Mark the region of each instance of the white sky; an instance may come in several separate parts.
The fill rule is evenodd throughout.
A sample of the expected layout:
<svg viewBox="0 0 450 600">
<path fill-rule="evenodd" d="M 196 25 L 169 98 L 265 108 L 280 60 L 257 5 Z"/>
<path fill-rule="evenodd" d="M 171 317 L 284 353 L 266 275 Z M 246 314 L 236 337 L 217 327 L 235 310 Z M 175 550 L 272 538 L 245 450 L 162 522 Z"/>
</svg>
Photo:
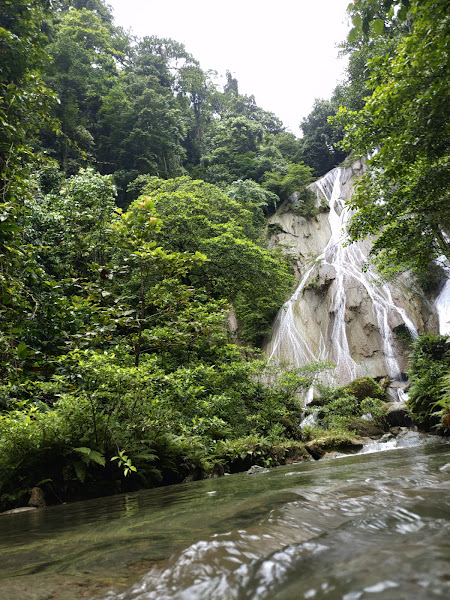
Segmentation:
<svg viewBox="0 0 450 600">
<path fill-rule="evenodd" d="M 258 105 L 267 110 L 274 112 L 293 133 L 300 136 L 299 122 L 309 114 L 315 98 L 329 98 L 334 87 L 343 77 L 346 59 L 337 59 L 337 46 L 347 35 L 349 28 L 346 10 L 350 0 L 227 0 L 219 2 L 214 0 L 105 0 L 113 9 L 116 23 L 140 37 L 149 36 L 168 37 L 185 44 L 186 48 L 200 63 L 203 70 L 213 69 L 224 76 L 227 69 L 238 79 L 240 92 L 254 95 Z"/>
</svg>

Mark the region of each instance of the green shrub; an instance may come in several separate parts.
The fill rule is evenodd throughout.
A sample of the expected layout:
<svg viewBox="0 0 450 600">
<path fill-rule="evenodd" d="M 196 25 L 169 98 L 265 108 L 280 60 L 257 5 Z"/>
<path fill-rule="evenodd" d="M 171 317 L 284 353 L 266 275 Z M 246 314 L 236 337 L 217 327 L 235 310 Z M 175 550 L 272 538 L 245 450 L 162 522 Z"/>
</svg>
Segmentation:
<svg viewBox="0 0 450 600">
<path fill-rule="evenodd" d="M 370 377 L 363 377 L 355 380 L 345 386 L 334 388 L 319 386 L 320 398 L 316 403 L 321 407 L 317 413 L 318 425 L 328 430 L 332 429 L 345 430 L 357 419 L 364 418 L 377 424 L 381 424 L 384 413 L 383 404 L 386 398 L 386 394 L 378 384 Z"/>
<path fill-rule="evenodd" d="M 231 440 L 224 440 L 217 445 L 215 452 L 215 459 L 222 463 L 232 472 L 236 472 L 246 470 L 255 464 L 261 466 L 266 467 L 284 464 L 287 460 L 298 461 L 306 459 L 308 456 L 303 444 L 292 440 L 277 440 L 276 442 L 265 437 L 256 434 L 252 434 L 248 436 Z"/>
<path fill-rule="evenodd" d="M 382 400 L 386 400 L 386 393 L 375 381 L 375 380 L 369 377 L 362 377 L 354 380 L 350 383 L 337 390 L 344 390 L 355 396 L 361 402 L 368 397 Z"/>
<path fill-rule="evenodd" d="M 21 503 L 26 491 L 42 482 L 50 502 L 64 501 L 178 482 L 194 472 L 200 474 L 211 470 L 215 462 L 233 462 L 235 470 L 240 470 L 233 451 L 223 451 L 225 440 L 232 445 L 236 439 L 245 439 L 253 461 L 262 453 L 267 464 L 278 464 L 288 450 L 273 450 L 298 439 L 302 408 L 301 394 L 310 387 L 316 375 L 325 365 L 321 364 L 283 371 L 259 360 L 245 361 L 240 350 L 230 345 L 219 364 L 206 364 L 194 359 L 184 366 L 167 372 L 160 357 L 148 354 L 142 356 L 138 367 L 124 349 L 116 348 L 109 351 L 75 350 L 59 359 L 51 381 L 37 382 L 9 393 L 10 410 L 0 415 L 0 508 Z M 247 438 L 252 435 L 258 440 L 252 449 Z M 14 398 L 23 394 L 20 403 Z"/>
<path fill-rule="evenodd" d="M 447 416 L 447 410 L 450 404 L 448 388 L 448 381 L 450 370 L 450 336 L 443 336 L 435 334 L 427 333 L 415 340 L 410 357 L 410 364 L 408 372 L 411 383 L 409 394 L 408 406 L 416 421 L 427 429 L 433 428 L 444 429 L 450 425 L 446 422 Z"/>
</svg>

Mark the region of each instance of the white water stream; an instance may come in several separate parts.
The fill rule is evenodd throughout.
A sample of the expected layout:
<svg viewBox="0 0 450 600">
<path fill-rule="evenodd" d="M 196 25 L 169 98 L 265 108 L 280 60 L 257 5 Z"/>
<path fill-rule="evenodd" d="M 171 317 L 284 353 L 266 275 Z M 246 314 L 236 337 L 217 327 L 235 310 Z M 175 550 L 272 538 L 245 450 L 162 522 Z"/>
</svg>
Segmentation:
<svg viewBox="0 0 450 600">
<path fill-rule="evenodd" d="M 442 267 L 446 276 L 446 281 L 435 302 L 435 307 L 438 313 L 439 319 L 439 331 L 441 335 L 450 335 L 450 265 L 444 255 L 442 256 L 437 261 Z M 444 232 L 444 236 L 448 244 L 450 242 L 449 238 Z"/>
<path fill-rule="evenodd" d="M 374 327 L 377 331 L 385 372 L 391 379 L 401 379 L 401 368 L 396 357 L 393 332 L 390 325 L 391 317 L 395 316 L 396 321 L 404 324 L 413 337 L 418 335 L 415 325 L 404 309 L 395 303 L 390 287 L 376 282 L 376 274 L 370 268 L 362 269 L 367 262 L 367 254 L 359 242 L 344 246 L 346 227 L 351 215 L 343 197 L 341 180 L 343 169 L 335 168 L 315 184 L 317 192 L 325 197 L 330 209 L 328 217 L 331 234 L 326 246 L 311 268 L 304 273 L 294 294 L 282 308 L 277 316 L 271 341 L 266 350 L 269 360 L 286 359 L 298 366 L 314 361 L 327 359 L 335 365 L 334 376 L 341 384 L 368 373 L 354 358 L 350 349 L 348 325 L 346 321 L 347 297 L 351 288 L 358 288 L 370 302 Z M 316 273 L 318 278 L 320 268 L 329 274 L 328 307 L 326 315 L 318 324 L 318 328 L 312 323 L 310 328 L 300 319 L 302 311 L 306 311 L 304 295 Z M 314 340 L 311 339 L 311 328 L 314 332 Z"/>
</svg>

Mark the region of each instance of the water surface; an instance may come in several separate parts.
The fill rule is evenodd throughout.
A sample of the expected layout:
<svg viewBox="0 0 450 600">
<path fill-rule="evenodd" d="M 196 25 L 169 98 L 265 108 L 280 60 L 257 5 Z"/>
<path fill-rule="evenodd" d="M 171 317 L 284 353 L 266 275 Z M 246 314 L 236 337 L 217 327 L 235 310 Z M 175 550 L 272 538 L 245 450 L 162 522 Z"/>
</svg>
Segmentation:
<svg viewBox="0 0 450 600">
<path fill-rule="evenodd" d="M 294 600 L 306 598 L 354 600 L 377 599 L 425 600 L 450 597 L 450 485 L 450 444 L 435 442 L 421 446 L 286 466 L 255 475 L 243 474 L 60 506 L 0 517 L 0 597 L 4 600 L 71 600 L 98 598 L 129 600 Z"/>
</svg>

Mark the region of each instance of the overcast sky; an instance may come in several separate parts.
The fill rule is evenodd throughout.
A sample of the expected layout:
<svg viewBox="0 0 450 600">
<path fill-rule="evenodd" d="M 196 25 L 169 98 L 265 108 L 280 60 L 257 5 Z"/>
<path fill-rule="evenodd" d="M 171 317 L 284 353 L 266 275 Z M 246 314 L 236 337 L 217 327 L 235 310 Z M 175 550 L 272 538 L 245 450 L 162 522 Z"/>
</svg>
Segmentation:
<svg viewBox="0 0 450 600">
<path fill-rule="evenodd" d="M 346 8 L 350 0 L 229 0 L 218 2 L 214 0 L 195 0 L 191 2 L 184 0 L 105 0 L 113 9 L 116 23 L 140 37 L 153 35 L 170 38 L 185 44 L 186 48 L 200 63 L 203 70 L 213 69 L 223 76 L 228 69 L 239 82 L 239 92 L 253 94 L 259 106 L 276 114 L 293 133 L 300 135 L 298 127 L 301 120 L 310 112 L 315 98 L 329 98 L 334 87 L 342 79 L 346 59 L 337 59 L 337 46 L 345 37 L 349 29 Z"/>
</svg>

